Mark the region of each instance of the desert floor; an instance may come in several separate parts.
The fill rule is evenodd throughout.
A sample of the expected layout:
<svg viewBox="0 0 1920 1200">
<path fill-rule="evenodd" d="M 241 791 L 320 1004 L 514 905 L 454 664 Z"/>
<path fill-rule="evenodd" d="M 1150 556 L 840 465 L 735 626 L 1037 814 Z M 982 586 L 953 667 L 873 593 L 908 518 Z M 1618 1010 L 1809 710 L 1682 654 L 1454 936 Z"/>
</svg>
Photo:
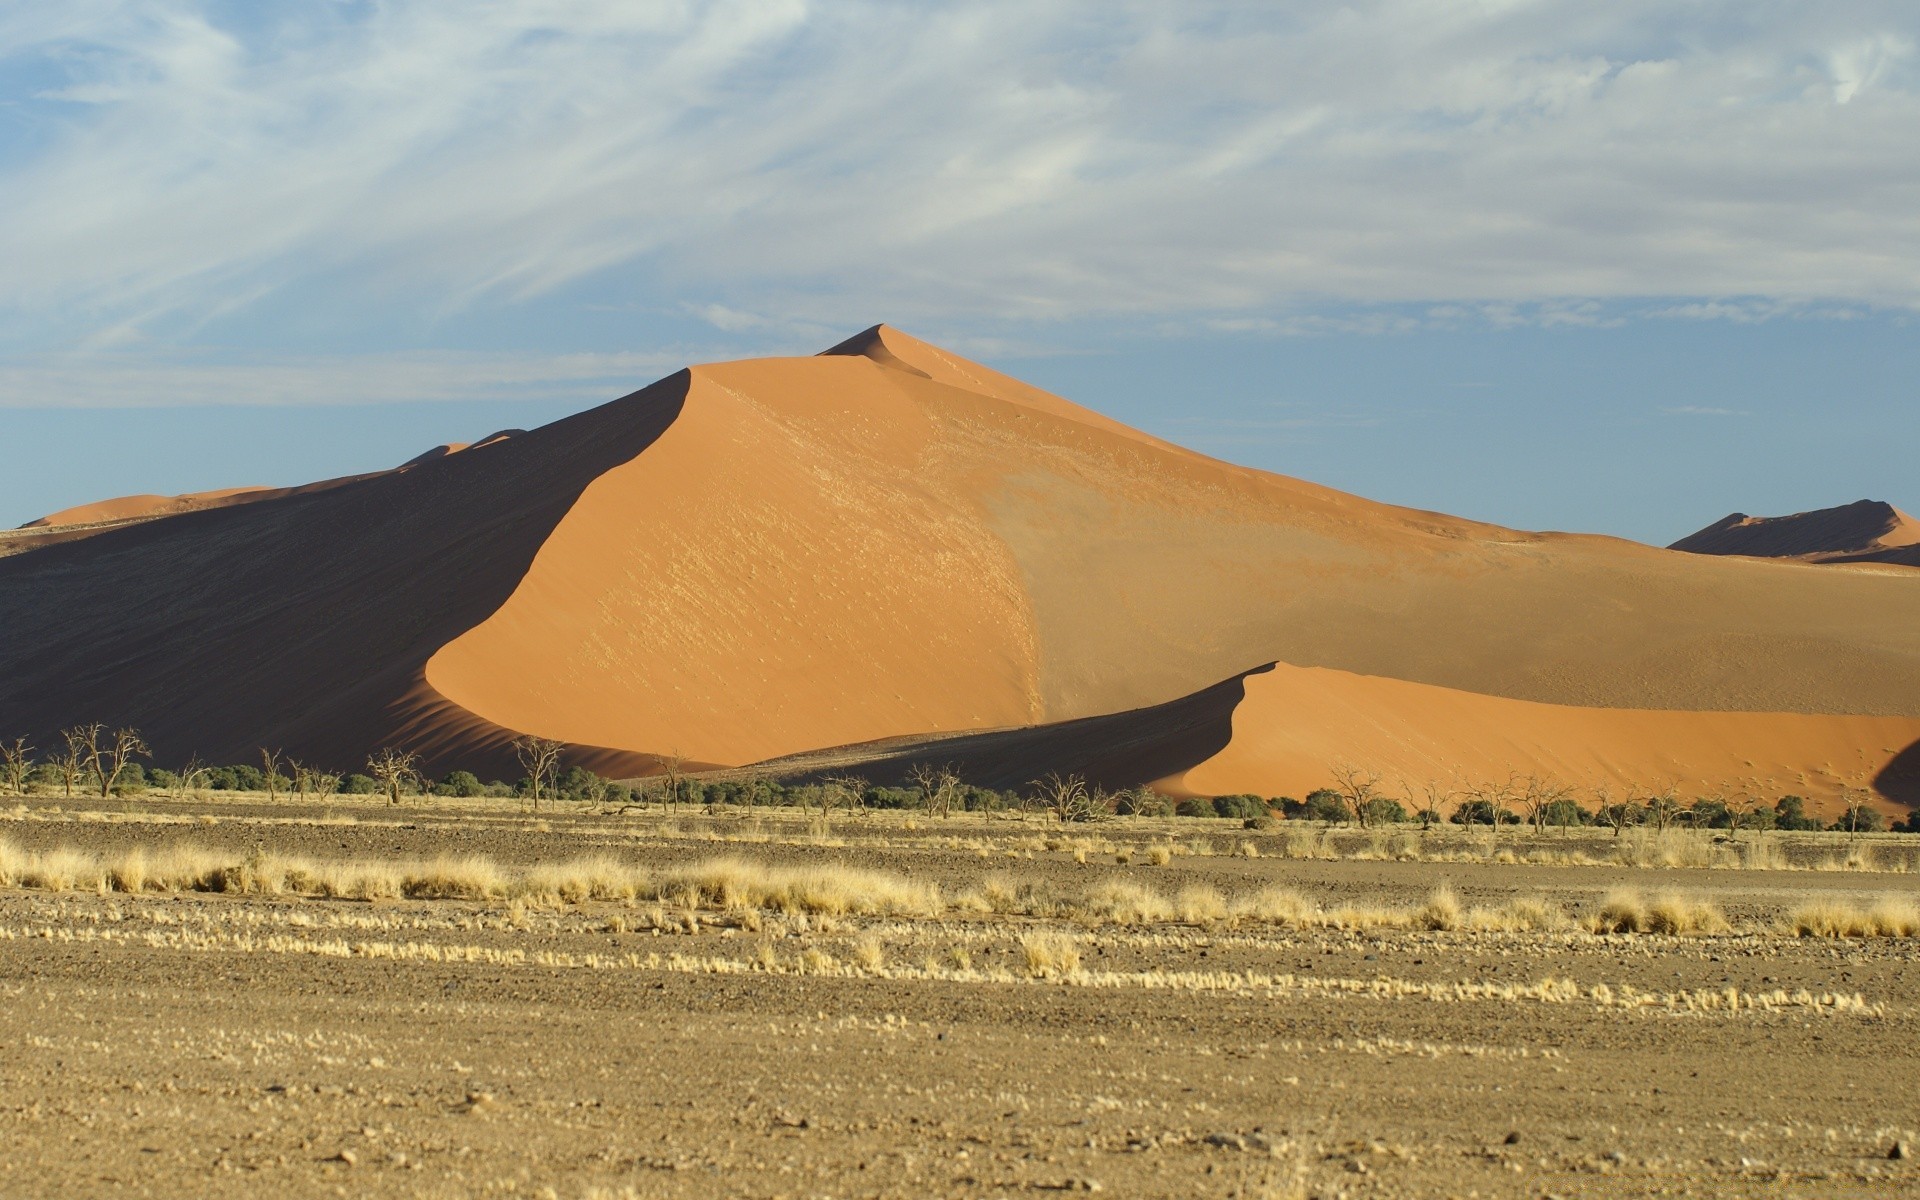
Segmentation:
<svg viewBox="0 0 1920 1200">
<path fill-rule="evenodd" d="M 1920 941 L 1912 936 L 1913 842 L 1809 836 L 1746 850 L 1697 835 L 1367 833 L 1194 821 L 1116 821 L 1066 829 L 1029 818 L 771 815 L 525 813 L 514 800 L 310 805 L 217 795 L 175 800 L 30 797 L 0 816 L 0 1194 L 7 1196 L 1001 1196 L 1091 1190 L 1126 1196 L 1896 1196 L 1920 1191 L 1920 1162 L 1888 1156 L 1920 1126 Z M 1873 912 L 1900 936 L 1799 936 L 1811 909 L 1837 919 Z M 1697 932 L 1591 932 L 1607 910 Z"/>
</svg>

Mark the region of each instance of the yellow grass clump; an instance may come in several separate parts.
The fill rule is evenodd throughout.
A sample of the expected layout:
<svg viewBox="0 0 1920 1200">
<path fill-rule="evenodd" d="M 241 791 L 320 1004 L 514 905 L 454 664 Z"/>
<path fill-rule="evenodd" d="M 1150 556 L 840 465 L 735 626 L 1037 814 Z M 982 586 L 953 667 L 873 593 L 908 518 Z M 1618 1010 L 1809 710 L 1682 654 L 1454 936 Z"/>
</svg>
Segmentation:
<svg viewBox="0 0 1920 1200">
<path fill-rule="evenodd" d="M 1797 936 L 1835 938 L 1905 937 L 1920 936 L 1920 907 L 1906 897 L 1887 897 L 1865 908 L 1840 900 L 1821 900 L 1799 907 L 1791 916 L 1790 923 Z"/>
<path fill-rule="evenodd" d="M 1633 892 L 1617 891 L 1609 894 L 1598 911 L 1588 921 L 1588 928 L 1597 934 L 1643 933 L 1672 935 L 1724 933 L 1731 928 L 1723 913 L 1709 900 L 1672 893 L 1656 896 L 1650 901 Z"/>
</svg>

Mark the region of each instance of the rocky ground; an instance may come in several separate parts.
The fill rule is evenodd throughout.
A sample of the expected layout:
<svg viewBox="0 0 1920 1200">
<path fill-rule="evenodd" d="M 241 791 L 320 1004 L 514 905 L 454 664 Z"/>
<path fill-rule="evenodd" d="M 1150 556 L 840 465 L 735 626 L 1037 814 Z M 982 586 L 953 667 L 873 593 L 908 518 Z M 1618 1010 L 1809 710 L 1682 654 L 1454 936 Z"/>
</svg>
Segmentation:
<svg viewBox="0 0 1920 1200">
<path fill-rule="evenodd" d="M 502 808 L 338 809 L 327 824 L 286 803 L 150 802 L 130 812 L 32 800 L 0 827 L 15 848 L 106 853 L 185 842 L 242 856 L 268 851 L 364 860 L 483 853 L 502 863 L 550 863 L 590 853 L 666 867 L 728 854 L 756 865 L 845 864 L 934 885 L 955 899 L 985 886 L 1062 899 L 1015 912 L 957 903 L 940 915 L 778 910 L 673 900 L 381 899 L 9 888 L 0 891 L 0 1194 L 8 1196 L 1001 1196 L 1091 1190 L 1129 1196 L 1898 1196 L 1920 1189 L 1920 1164 L 1894 1154 L 1920 1126 L 1920 947 L 1913 938 L 1831 939 L 1793 937 L 1786 916 L 1811 899 L 1914 898 L 1912 874 L 1283 858 L 1280 836 L 1187 822 L 1050 830 L 1036 822 L 845 822 L 823 835 L 801 822 L 519 814 Z M 1535 899 L 1582 921 L 1614 889 L 1680 893 L 1715 904 L 1732 928 L 1719 934 L 1594 934 L 1579 927 L 1430 929 L 1351 917 L 1349 927 L 1234 916 L 1232 902 L 1276 883 L 1324 905 L 1414 906 L 1445 881 L 1467 908 Z M 1116 880 L 1169 896 L 1212 891 L 1228 909 L 1125 922 L 1074 909 L 1071 898 Z"/>
</svg>

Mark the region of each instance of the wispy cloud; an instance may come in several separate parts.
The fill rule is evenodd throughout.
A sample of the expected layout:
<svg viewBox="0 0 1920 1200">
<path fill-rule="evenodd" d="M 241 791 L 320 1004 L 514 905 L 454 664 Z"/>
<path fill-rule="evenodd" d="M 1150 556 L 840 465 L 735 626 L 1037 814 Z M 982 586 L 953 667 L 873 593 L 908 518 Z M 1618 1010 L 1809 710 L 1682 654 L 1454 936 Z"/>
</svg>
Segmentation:
<svg viewBox="0 0 1920 1200">
<path fill-rule="evenodd" d="M 1763 320 L 1771 304 L 1920 305 L 1920 96 L 1915 90 L 1920 11 L 1891 1 L 1755 8 L 1740 0 L 1448 4 L 1430 0 L 1318 0 L 1282 7 L 1063 0 L 908 6 L 869 0 L 727 0 L 701 5 L 542 0 L 233 6 L 202 0 L 69 0 L 0 14 L 0 308 L 15 317 L 0 344 L 35 352 L 133 330 L 188 343 L 297 293 L 306 323 L 357 331 L 389 309 L 456 324 L 475 312 L 535 308 L 609 281 L 652 311 L 683 313 L 724 332 L 786 338 L 888 318 L 1004 334 L 1010 323 L 1108 316 L 1285 336 L 1402 330 L 1458 322 L 1593 326 L 1635 317 Z"/>
</svg>

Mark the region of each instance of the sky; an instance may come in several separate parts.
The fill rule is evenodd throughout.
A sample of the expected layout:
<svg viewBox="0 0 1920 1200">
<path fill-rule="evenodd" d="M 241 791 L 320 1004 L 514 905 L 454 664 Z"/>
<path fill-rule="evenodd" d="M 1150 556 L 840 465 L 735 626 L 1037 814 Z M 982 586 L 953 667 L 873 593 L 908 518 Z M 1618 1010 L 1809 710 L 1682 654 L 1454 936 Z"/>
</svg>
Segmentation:
<svg viewBox="0 0 1920 1200">
<path fill-rule="evenodd" d="M 434 444 L 537 423 L 613 398 L 692 361 L 813 352 L 882 320 L 1202 452 L 1391 501 L 1524 527 L 1604 532 L 1663 544 L 1733 511 L 1780 514 L 1871 497 L 1919 507 L 1920 6 L 1897 2 L 1405 0 L 1272 4 L 1050 0 L 974 3 L 297 0 L 65 0 L 0 8 L 0 526 L 108 495 L 298 482 L 390 466 Z"/>
</svg>

